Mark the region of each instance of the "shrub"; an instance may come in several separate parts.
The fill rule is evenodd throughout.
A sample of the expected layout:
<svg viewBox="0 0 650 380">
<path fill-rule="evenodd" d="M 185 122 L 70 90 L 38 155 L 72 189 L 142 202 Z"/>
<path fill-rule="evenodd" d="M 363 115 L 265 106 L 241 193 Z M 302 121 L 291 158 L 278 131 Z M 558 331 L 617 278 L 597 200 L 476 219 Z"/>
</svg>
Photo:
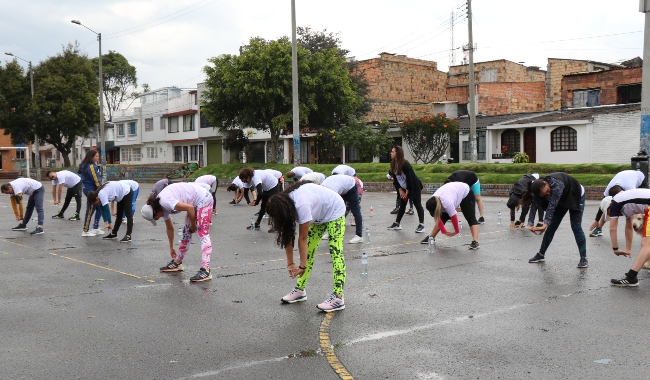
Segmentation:
<svg viewBox="0 0 650 380">
<path fill-rule="evenodd" d="M 529 156 L 524 152 L 520 152 L 513 156 L 512 161 L 514 163 L 529 163 Z"/>
</svg>

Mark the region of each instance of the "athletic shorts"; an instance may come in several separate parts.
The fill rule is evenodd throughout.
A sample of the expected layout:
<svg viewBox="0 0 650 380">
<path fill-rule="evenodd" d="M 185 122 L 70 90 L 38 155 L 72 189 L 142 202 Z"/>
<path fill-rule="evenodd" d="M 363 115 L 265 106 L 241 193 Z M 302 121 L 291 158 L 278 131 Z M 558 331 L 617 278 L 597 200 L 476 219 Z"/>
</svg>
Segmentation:
<svg viewBox="0 0 650 380">
<path fill-rule="evenodd" d="M 475 195 L 480 195 L 480 180 L 479 180 L 470 187 Z"/>
</svg>

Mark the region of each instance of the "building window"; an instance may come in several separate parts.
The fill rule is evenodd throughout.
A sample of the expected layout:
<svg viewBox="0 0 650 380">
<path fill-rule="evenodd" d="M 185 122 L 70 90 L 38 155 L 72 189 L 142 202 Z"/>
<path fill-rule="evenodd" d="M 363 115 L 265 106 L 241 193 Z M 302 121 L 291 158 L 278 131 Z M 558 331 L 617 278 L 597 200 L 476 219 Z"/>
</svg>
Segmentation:
<svg viewBox="0 0 650 380">
<path fill-rule="evenodd" d="M 617 87 L 617 104 L 622 104 L 637 103 L 641 102 L 641 84 L 635 84 L 631 85 L 625 85 Z"/>
<path fill-rule="evenodd" d="M 183 118 L 183 131 L 186 132 L 190 131 L 194 131 L 193 116 L 194 115 L 184 115 Z"/>
<path fill-rule="evenodd" d="M 125 133 L 124 124 L 117 124 L 117 136 L 120 137 L 124 137 L 125 135 Z"/>
<path fill-rule="evenodd" d="M 501 146 L 499 150 L 501 154 L 512 155 L 516 153 L 520 152 L 520 135 L 519 131 L 513 129 L 509 129 L 502 132 L 501 137 Z"/>
<path fill-rule="evenodd" d="M 486 160 L 486 131 L 477 131 L 477 160 Z M 471 160 L 471 146 L 470 141 L 462 141 L 462 160 L 468 161 Z"/>
<path fill-rule="evenodd" d="M 551 151 L 577 151 L 577 134 L 576 130 L 570 127 L 566 126 L 562 126 L 555 129 L 551 132 Z"/>
<path fill-rule="evenodd" d="M 178 117 L 172 117 L 170 118 L 169 119 L 169 133 L 175 133 L 179 132 L 178 119 Z"/>
<path fill-rule="evenodd" d="M 25 150 L 21 149 L 17 149 L 16 152 L 16 159 L 19 160 L 24 160 L 25 158 Z"/>
<path fill-rule="evenodd" d="M 153 131 L 153 118 L 148 118 L 146 119 L 145 120 L 145 131 Z"/>
<path fill-rule="evenodd" d="M 131 161 L 131 149 L 129 148 L 122 148 L 121 151 L 121 161 Z"/>
<path fill-rule="evenodd" d="M 136 136 L 137 134 L 137 128 L 136 130 L 137 123 L 135 122 L 132 122 L 128 123 L 128 132 L 129 136 Z"/>
<path fill-rule="evenodd" d="M 600 105 L 600 89 L 591 89 L 589 90 L 585 90 L 573 91 L 573 107 L 592 107 Z"/>
<path fill-rule="evenodd" d="M 160 129 L 162 130 L 166 130 L 167 126 L 167 118 L 163 117 L 160 117 Z"/>
<path fill-rule="evenodd" d="M 480 82 L 483 83 L 497 82 L 497 70 L 496 68 L 493 68 L 489 69 L 484 69 L 480 71 Z"/>
<path fill-rule="evenodd" d="M 132 159 L 137 162 L 142 161 L 142 157 L 141 148 L 132 148 L 133 152 L 132 153 Z"/>
<path fill-rule="evenodd" d="M 190 161 L 198 161 L 198 145 L 193 145 L 191 146 L 190 147 Z"/>
<path fill-rule="evenodd" d="M 174 161 L 179 162 L 183 161 L 182 152 L 182 147 L 180 146 L 175 146 L 174 149 Z"/>
<path fill-rule="evenodd" d="M 201 115 L 200 118 L 200 128 L 212 128 L 211 124 L 209 122 L 205 116 L 203 115 Z"/>
<path fill-rule="evenodd" d="M 155 159 L 158 157 L 157 153 L 158 153 L 157 149 L 154 147 L 148 147 L 147 150 L 147 158 L 150 159 Z"/>
</svg>

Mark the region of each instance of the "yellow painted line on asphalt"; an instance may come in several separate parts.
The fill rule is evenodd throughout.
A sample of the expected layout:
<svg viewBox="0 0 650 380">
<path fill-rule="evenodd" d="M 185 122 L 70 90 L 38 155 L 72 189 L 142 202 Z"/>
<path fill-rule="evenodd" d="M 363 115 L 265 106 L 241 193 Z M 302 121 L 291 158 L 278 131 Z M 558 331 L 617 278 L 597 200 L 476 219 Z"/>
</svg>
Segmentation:
<svg viewBox="0 0 650 380">
<path fill-rule="evenodd" d="M 150 283 L 156 282 L 153 280 L 146 279 L 143 277 L 139 276 L 125 272 L 120 271 L 110 268 L 91 263 L 76 259 L 66 256 L 59 255 L 51 252 L 49 252 L 50 255 L 73 261 L 79 263 L 91 266 L 97 268 L 117 273 L 127 276 L 139 279 L 144 279 L 148 282 L 152 282 Z"/>
<path fill-rule="evenodd" d="M 4 239 L 0 239 L 0 241 L 1 241 L 15 245 L 26 248 L 30 248 L 26 246 L 21 244 L 9 241 Z"/>
<path fill-rule="evenodd" d="M 320 347 L 332 369 L 336 372 L 341 379 L 348 380 L 352 380 L 353 378 L 351 374 L 347 370 L 339 360 L 334 352 L 329 336 L 329 329 L 330 323 L 335 313 L 326 313 L 320 326 L 319 331 L 319 337 Z"/>
</svg>

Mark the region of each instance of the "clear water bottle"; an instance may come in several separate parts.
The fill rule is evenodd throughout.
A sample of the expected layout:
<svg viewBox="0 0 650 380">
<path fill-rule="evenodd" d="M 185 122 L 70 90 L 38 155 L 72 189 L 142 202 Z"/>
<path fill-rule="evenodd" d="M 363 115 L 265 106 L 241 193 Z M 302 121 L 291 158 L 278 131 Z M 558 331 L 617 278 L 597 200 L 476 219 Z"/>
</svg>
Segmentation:
<svg viewBox="0 0 650 380">
<path fill-rule="evenodd" d="M 182 240 L 183 234 L 183 229 L 184 228 L 180 227 L 178 229 L 179 242 L 183 241 Z"/>
<path fill-rule="evenodd" d="M 459 220 L 459 231 L 458 235 L 461 236 L 462 236 L 462 232 L 463 224 L 461 220 Z"/>
<path fill-rule="evenodd" d="M 370 216 L 372 217 L 374 213 L 374 209 L 373 206 L 370 206 L 369 212 L 370 210 Z"/>
<path fill-rule="evenodd" d="M 255 225 L 254 218 L 251 218 L 250 228 L 251 232 L 254 232 L 255 230 Z"/>
<path fill-rule="evenodd" d="M 433 253 L 435 252 L 435 239 L 431 236 L 429 236 L 428 239 L 428 253 L 432 254 Z"/>
<path fill-rule="evenodd" d="M 366 228 L 365 231 L 365 244 L 368 245 L 370 244 L 370 233 L 369 228 Z"/>
<path fill-rule="evenodd" d="M 498 213 L 498 219 L 497 217 L 498 223 L 498 225 L 501 225 L 502 223 L 502 218 L 500 210 Z"/>
<path fill-rule="evenodd" d="M 362 270 L 361 274 L 363 275 L 367 275 L 368 273 L 368 257 L 366 253 L 364 252 L 363 251 L 361 258 L 361 262 Z"/>
</svg>

